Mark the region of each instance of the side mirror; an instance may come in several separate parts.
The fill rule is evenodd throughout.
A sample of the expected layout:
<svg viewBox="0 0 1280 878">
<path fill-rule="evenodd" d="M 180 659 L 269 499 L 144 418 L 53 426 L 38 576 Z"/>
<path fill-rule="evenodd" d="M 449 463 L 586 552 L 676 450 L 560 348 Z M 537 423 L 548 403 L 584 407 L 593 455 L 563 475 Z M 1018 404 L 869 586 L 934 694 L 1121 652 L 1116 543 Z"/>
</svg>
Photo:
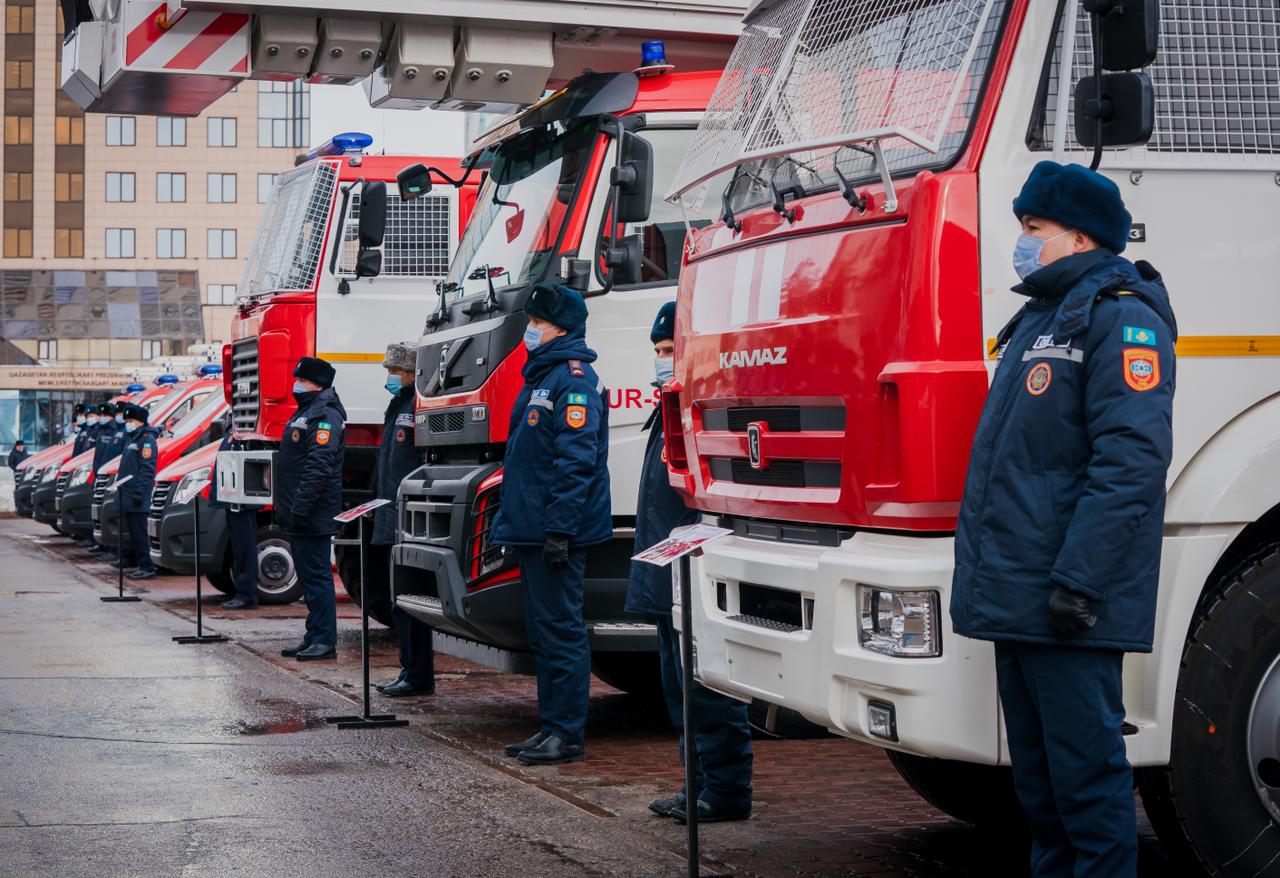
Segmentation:
<svg viewBox="0 0 1280 878">
<path fill-rule="evenodd" d="M 382 251 L 373 249 L 360 250 L 357 258 L 355 268 L 356 278 L 369 278 L 376 277 L 380 274 L 382 266 Z"/>
<path fill-rule="evenodd" d="M 358 223 L 358 237 L 361 248 L 382 246 L 385 233 L 386 219 L 386 183 L 381 181 L 364 182 L 361 193 L 360 213 Z"/>
<path fill-rule="evenodd" d="M 416 163 L 399 171 L 396 176 L 399 197 L 406 202 L 430 193 L 433 187 L 430 171 L 423 163 Z"/>
<path fill-rule="evenodd" d="M 1091 76 L 1082 78 L 1077 84 L 1074 101 L 1074 122 L 1077 141 L 1084 147 L 1096 148 L 1098 120 L 1101 119 L 1101 147 L 1121 147 L 1138 146 L 1148 142 L 1154 130 L 1155 118 L 1154 90 L 1150 78 L 1144 73 L 1105 73 L 1101 78 L 1102 100 L 1100 106 L 1097 97 L 1097 79 Z"/>
<path fill-rule="evenodd" d="M 641 283 L 642 253 L 642 245 L 641 238 L 639 234 L 618 239 L 613 247 L 606 248 L 603 255 L 615 285 L 628 285 Z"/>
<path fill-rule="evenodd" d="M 620 224 L 633 223 L 642 223 L 648 219 L 652 195 L 654 162 L 652 146 L 647 140 L 634 133 L 626 132 L 619 147 L 621 159 L 611 172 L 610 182 L 616 191 L 614 219 Z"/>
<path fill-rule="evenodd" d="M 1157 57 L 1159 32 L 1159 0 L 1085 0 L 1084 6 L 1087 13 L 1099 16 L 1101 43 L 1100 60 L 1102 69 L 1114 71 L 1131 70 L 1147 66 Z"/>
</svg>

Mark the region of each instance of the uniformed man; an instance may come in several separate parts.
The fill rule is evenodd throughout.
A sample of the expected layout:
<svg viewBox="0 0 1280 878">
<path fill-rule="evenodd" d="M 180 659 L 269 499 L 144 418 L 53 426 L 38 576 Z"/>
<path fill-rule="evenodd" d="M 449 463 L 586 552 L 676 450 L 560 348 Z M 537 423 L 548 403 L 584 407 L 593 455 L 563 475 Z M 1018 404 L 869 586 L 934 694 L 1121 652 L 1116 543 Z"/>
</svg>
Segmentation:
<svg viewBox="0 0 1280 878">
<path fill-rule="evenodd" d="M 223 610 L 253 610 L 259 607 L 258 572 L 257 510 L 253 507 L 246 507 L 221 501 L 217 494 L 216 458 L 215 467 L 211 474 L 209 508 L 225 510 L 231 556 L 231 570 L 236 590 L 235 594 L 221 605 Z M 238 449 L 228 416 L 224 434 L 218 452 Z"/>
<path fill-rule="evenodd" d="M 74 433 L 72 457 L 77 456 L 87 450 L 91 445 L 91 438 L 86 410 L 86 403 L 76 403 L 74 407 L 74 424 L 73 429 Z"/>
<path fill-rule="evenodd" d="M 1017 792 L 1033 830 L 1032 870 L 1036 876 L 1134 876 L 1137 852 L 1133 779 L 1122 735 L 1122 664 L 1125 651 L 1151 652 L 1162 536 L 1166 473 L 1171 458 L 1176 327 L 1167 292 L 1154 268 L 1121 258 L 1132 225 L 1116 184 L 1091 170 L 1047 161 L 1037 165 L 1012 205 L 1023 229 L 1014 251 L 1014 268 L 1023 281 L 1012 289 L 1029 299 L 996 339 L 999 359 L 973 446 L 956 538 L 956 564 L 950 609 L 957 634 L 994 641 L 997 677 Z"/>
<path fill-rule="evenodd" d="M 117 493 L 118 513 L 129 534 L 136 568 L 126 576 L 137 581 L 156 577 L 156 568 L 151 559 L 147 522 L 155 479 L 158 453 L 157 439 L 160 429 L 148 425 L 149 412 L 143 407 L 130 403 L 125 413 L 126 443 L 123 450 L 117 480 L 122 482 L 129 476 L 131 480 L 119 488 Z"/>
<path fill-rule="evenodd" d="M 113 431 L 113 441 L 118 445 L 112 457 L 120 456 L 127 442 L 128 435 L 125 430 L 125 414 L 131 403 L 126 399 L 122 399 L 115 404 L 112 422 L 112 428 L 119 433 L 119 440 L 114 439 L 115 435 Z M 98 554 L 100 559 L 112 563 L 120 563 L 115 545 L 96 543 L 88 549 L 90 553 Z"/>
<path fill-rule="evenodd" d="M 341 512 L 341 478 L 344 454 L 344 426 L 346 413 L 332 385 L 336 370 L 320 358 L 302 357 L 294 370 L 293 394 L 298 406 L 293 416 L 287 421 L 277 461 L 276 487 L 273 504 L 276 522 L 290 538 L 292 558 L 303 590 L 308 611 L 305 636 L 298 645 L 282 650 L 282 655 L 308 661 L 336 658 L 337 625 L 335 589 L 331 567 L 332 537 L 338 528 L 334 517 Z"/>
<path fill-rule="evenodd" d="M 583 733 L 587 715 L 591 659 L 583 613 L 583 580 L 588 547 L 612 537 L 609 479 L 607 468 L 608 424 L 603 385 L 590 365 L 598 356 L 585 343 L 587 309 L 581 294 L 566 285 L 538 285 L 533 289 L 523 309 L 530 319 L 524 337 L 529 359 L 523 368 L 525 383 L 512 410 L 498 513 L 493 527 L 493 543 L 517 547 L 522 574 L 527 633 L 535 661 L 541 727 L 530 739 L 506 746 L 505 751 L 526 764 L 555 764 L 584 758 Z"/>
<path fill-rule="evenodd" d="M 752 744 L 745 703 L 695 684 L 693 695 L 696 724 L 695 770 L 699 781 L 698 816 L 700 823 L 748 819 L 752 809 Z M 671 568 L 633 561 L 625 609 L 651 621 L 657 626 L 662 687 L 671 723 L 680 731 L 680 759 L 687 759 L 683 720 L 683 679 L 679 638 L 673 627 L 673 590 Z M 695 523 L 698 515 L 686 506 L 669 482 L 661 410 L 658 405 L 645 425 L 648 432 L 637 503 L 635 551 L 640 552 L 668 538 L 674 528 Z M 662 305 L 649 335 L 655 351 L 655 387 L 660 387 L 674 375 L 675 353 L 674 336 L 675 302 Z M 684 790 L 674 796 L 653 801 L 649 807 L 655 813 L 684 821 L 687 817 L 687 798 Z"/>
<path fill-rule="evenodd" d="M 399 484 L 405 476 L 423 464 L 423 454 L 414 447 L 414 373 L 416 365 L 416 342 L 400 342 L 388 345 L 382 366 L 387 370 L 385 385 L 392 398 L 386 409 L 376 471 L 376 496 L 394 501 L 374 511 L 371 545 L 366 561 L 366 573 L 371 581 L 388 582 L 391 572 L 391 547 L 397 540 L 397 496 Z M 385 696 L 397 697 L 435 694 L 435 683 L 432 629 L 393 604 L 391 614 L 398 641 L 401 669 L 397 679 L 377 687 Z"/>
<path fill-rule="evenodd" d="M 97 409 L 98 420 L 93 448 L 92 471 L 96 477 L 106 463 L 119 456 L 125 445 L 125 433 L 123 417 L 116 421 L 116 404 L 105 402 L 99 405 Z M 103 550 L 91 534 L 76 544 L 80 547 L 96 553 Z"/>
<path fill-rule="evenodd" d="M 17 467 L 30 456 L 25 447 L 25 441 L 21 439 L 16 439 L 7 459 L 7 464 L 10 469 L 16 472 Z"/>
</svg>

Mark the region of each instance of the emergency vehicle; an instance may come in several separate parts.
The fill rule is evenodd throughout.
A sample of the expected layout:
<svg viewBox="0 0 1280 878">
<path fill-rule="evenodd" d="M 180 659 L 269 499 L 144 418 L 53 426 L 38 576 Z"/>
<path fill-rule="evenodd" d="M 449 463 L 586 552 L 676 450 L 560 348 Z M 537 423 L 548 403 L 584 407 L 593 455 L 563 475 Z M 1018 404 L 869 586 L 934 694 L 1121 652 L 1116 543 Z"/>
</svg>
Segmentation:
<svg viewBox="0 0 1280 878">
<path fill-rule="evenodd" d="M 1020 230 L 1009 205 L 1035 163 L 1046 158 L 1090 164 L 1097 132 L 1093 25 L 1086 3 L 1012 0 L 870 3 L 853 0 L 780 0 L 755 7 L 672 191 L 695 197 L 702 181 L 730 169 L 732 183 L 709 193 L 720 200 L 720 222 L 693 234 L 679 294 L 676 376 L 664 399 L 672 480 L 708 518 L 733 531 L 692 562 L 693 630 L 699 679 L 718 690 L 787 706 L 841 734 L 885 747 L 906 779 L 934 803 L 967 819 L 999 819 L 1011 802 L 991 645 L 954 635 L 948 617 L 955 525 L 969 450 L 994 363 L 993 340 L 1020 303 L 1010 257 Z M 1280 488 L 1280 302 L 1270 292 L 1280 253 L 1273 221 L 1280 195 L 1280 101 L 1272 84 L 1280 63 L 1280 16 L 1272 3 L 1164 2 L 1159 7 L 1158 51 L 1119 64 L 1107 52 L 1132 40 L 1116 33 L 1158 6 L 1136 2 L 1100 27 L 1104 45 L 1107 126 L 1100 170 L 1118 184 L 1135 222 L 1125 257 L 1151 262 L 1165 276 L 1179 324 L 1174 460 L 1171 466 L 1154 653 L 1125 656 L 1126 740 L 1148 815 L 1167 847 L 1215 875 L 1269 875 L 1280 856 Z M 1051 505 L 1061 473 L 1045 472 L 1040 492 Z"/>
</svg>

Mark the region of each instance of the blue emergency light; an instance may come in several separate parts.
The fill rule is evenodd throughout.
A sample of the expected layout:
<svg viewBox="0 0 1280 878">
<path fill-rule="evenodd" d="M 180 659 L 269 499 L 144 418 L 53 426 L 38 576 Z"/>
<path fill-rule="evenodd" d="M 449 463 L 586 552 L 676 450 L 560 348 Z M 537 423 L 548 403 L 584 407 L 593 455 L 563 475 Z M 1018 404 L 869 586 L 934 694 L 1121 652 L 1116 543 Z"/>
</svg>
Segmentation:
<svg viewBox="0 0 1280 878">
<path fill-rule="evenodd" d="M 211 363 L 207 363 L 199 367 L 196 374 L 204 376 L 212 376 L 221 375 L 223 370 L 221 365 Z"/>
<path fill-rule="evenodd" d="M 126 386 L 123 391 L 126 394 L 131 394 L 145 391 L 145 385 L 133 383 Z"/>
<path fill-rule="evenodd" d="M 652 40 L 643 42 L 641 47 L 642 53 L 642 67 L 665 66 L 668 64 L 665 54 L 665 45 L 663 40 Z"/>
<path fill-rule="evenodd" d="M 309 161 L 321 157 L 328 157 L 361 152 L 373 144 L 373 137 L 369 134 L 358 132 L 346 132 L 333 135 L 329 140 L 307 153 L 305 160 Z"/>
<path fill-rule="evenodd" d="M 180 380 L 177 375 L 169 374 L 163 374 L 156 377 L 154 380 L 155 385 L 160 386 L 177 384 Z"/>
</svg>

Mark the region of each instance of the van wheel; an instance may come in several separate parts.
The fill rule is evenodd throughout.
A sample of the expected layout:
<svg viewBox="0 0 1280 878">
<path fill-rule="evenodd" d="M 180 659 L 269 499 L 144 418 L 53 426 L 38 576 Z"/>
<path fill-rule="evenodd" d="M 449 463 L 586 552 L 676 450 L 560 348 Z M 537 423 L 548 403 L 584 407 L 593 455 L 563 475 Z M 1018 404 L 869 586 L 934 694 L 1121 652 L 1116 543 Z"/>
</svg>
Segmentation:
<svg viewBox="0 0 1280 878">
<path fill-rule="evenodd" d="M 1268 875 L 1280 859 L 1280 706 L 1280 544 L 1267 546 L 1226 577 L 1224 585 L 1200 602 L 1184 652 L 1175 696 L 1170 765 L 1138 772 L 1139 785 L 1148 814 L 1162 842 L 1177 856 L 1198 862 L 1209 875 L 1226 877 Z"/>
<path fill-rule="evenodd" d="M 830 733 L 826 728 L 811 722 L 795 711 L 754 698 L 748 707 L 747 718 L 755 739 L 784 739 L 793 740 L 829 737 Z"/>
<path fill-rule="evenodd" d="M 1029 829 L 1014 789 L 1011 768 L 924 757 L 886 749 L 889 761 L 911 788 L 933 806 L 959 820 L 981 827 L 987 827 L 1029 837 Z"/>
<path fill-rule="evenodd" d="M 641 699 L 659 701 L 662 697 L 661 673 L 657 651 L 651 652 L 605 652 L 592 654 L 592 672 L 602 681 L 614 688 Z"/>
<path fill-rule="evenodd" d="M 236 591 L 233 575 L 232 576 L 229 566 L 219 571 L 206 574 L 207 581 L 216 589 L 220 592 L 226 595 L 234 595 Z"/>
<path fill-rule="evenodd" d="M 267 604 L 288 604 L 301 599 L 303 592 L 292 557 L 290 543 L 286 535 L 276 525 L 269 525 L 258 529 L 258 585 L 260 602 Z"/>
</svg>

